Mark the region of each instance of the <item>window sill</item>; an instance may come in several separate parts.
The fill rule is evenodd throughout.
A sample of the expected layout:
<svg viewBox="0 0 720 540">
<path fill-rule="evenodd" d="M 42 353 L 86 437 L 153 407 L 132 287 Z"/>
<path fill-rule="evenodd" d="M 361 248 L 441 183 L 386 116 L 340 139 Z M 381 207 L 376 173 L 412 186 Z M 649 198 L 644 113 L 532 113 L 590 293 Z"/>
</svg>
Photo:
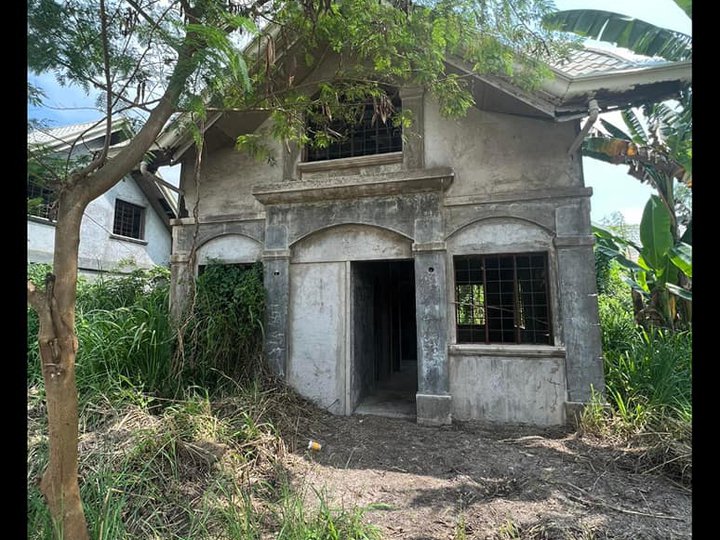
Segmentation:
<svg viewBox="0 0 720 540">
<path fill-rule="evenodd" d="M 54 220 L 50 220 L 50 219 L 39 216 L 31 215 L 27 215 L 27 220 L 30 221 L 55 227 L 56 225 L 56 221 Z"/>
<path fill-rule="evenodd" d="M 490 356 L 513 357 L 525 357 L 534 358 L 557 357 L 564 358 L 566 354 L 566 348 L 547 345 L 515 344 L 451 344 L 448 348 L 450 355 L 465 356 Z"/>
<path fill-rule="evenodd" d="M 114 234 L 110 234 L 110 238 L 121 241 L 129 242 L 134 243 L 141 245 L 146 245 L 149 243 L 145 240 L 139 239 Z"/>
<path fill-rule="evenodd" d="M 403 151 L 378 154 L 320 161 L 304 162 L 296 164 L 298 172 L 303 173 L 322 172 L 362 167 L 383 165 L 402 162 L 403 158 Z"/>
</svg>

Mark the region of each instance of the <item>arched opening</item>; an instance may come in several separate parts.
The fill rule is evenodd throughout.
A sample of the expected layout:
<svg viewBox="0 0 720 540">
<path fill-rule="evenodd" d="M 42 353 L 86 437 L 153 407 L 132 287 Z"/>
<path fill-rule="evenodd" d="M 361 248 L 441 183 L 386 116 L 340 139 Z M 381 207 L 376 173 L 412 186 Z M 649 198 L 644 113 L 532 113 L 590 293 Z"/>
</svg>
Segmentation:
<svg viewBox="0 0 720 540">
<path fill-rule="evenodd" d="M 293 244 L 290 268 L 289 351 L 289 381 L 303 394 L 337 412 L 414 417 L 417 386 L 417 351 L 414 264 L 411 247 L 412 240 L 394 231 L 364 224 L 343 224 L 316 231 Z"/>
</svg>

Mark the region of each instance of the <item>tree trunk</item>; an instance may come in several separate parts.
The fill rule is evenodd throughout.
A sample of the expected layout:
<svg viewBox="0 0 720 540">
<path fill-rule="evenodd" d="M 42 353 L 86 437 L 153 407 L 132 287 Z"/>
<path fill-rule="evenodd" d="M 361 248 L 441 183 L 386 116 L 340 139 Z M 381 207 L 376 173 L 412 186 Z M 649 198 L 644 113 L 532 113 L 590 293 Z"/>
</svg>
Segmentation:
<svg viewBox="0 0 720 540">
<path fill-rule="evenodd" d="M 80 496 L 78 477 L 78 398 L 75 371 L 75 362 L 78 345 L 75 333 L 75 306 L 80 223 L 86 205 L 83 190 L 76 185 L 60 195 L 55 235 L 54 273 L 47 276 L 44 291 L 38 291 L 28 282 L 28 300 L 38 313 L 40 323 L 39 340 L 42 371 L 45 386 L 48 417 L 49 443 L 49 461 L 40 484 L 40 488 L 47 502 L 54 524 L 56 538 L 76 540 L 89 540 L 87 526 Z"/>
<path fill-rule="evenodd" d="M 45 386 L 48 418 L 50 449 L 49 462 L 40 486 L 55 524 L 56 533 L 59 538 L 84 540 L 89 539 L 85 517 L 80 496 L 78 480 L 78 405 L 75 372 L 74 336 L 57 337 L 58 348 L 56 360 L 62 368 L 57 368 L 48 363 L 43 353 L 43 375 Z"/>
</svg>

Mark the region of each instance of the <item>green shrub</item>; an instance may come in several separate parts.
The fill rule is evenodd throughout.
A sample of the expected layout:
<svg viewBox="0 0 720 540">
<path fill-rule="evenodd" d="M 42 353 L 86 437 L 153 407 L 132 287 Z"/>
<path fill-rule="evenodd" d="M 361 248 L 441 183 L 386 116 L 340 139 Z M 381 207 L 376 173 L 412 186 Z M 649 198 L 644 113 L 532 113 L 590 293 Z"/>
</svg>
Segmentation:
<svg viewBox="0 0 720 540">
<path fill-rule="evenodd" d="M 221 386 L 229 378 L 235 381 L 250 381 L 263 372 L 263 320 L 265 308 L 265 295 L 262 264 L 258 263 L 250 267 L 218 264 L 209 264 L 196 281 L 196 293 L 192 313 L 183 329 L 184 356 L 176 371 L 186 373 L 186 378 L 214 387 Z"/>
</svg>

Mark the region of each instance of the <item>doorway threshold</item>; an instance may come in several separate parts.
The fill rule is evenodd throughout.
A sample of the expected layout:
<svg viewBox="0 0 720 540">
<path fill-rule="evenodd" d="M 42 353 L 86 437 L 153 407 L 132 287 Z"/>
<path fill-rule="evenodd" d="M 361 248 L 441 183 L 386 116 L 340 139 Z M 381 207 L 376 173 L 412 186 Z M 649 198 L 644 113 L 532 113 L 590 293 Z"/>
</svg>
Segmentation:
<svg viewBox="0 0 720 540">
<path fill-rule="evenodd" d="M 379 387 L 374 393 L 363 398 L 355 409 L 354 414 L 382 416 L 395 418 L 416 419 L 416 383 L 417 373 L 416 362 L 410 362 L 402 361 L 400 370 L 381 383 Z"/>
<path fill-rule="evenodd" d="M 414 420 L 416 417 L 416 405 L 414 397 L 411 402 L 409 399 L 398 399 L 398 396 L 388 391 L 379 391 L 373 395 L 366 397 L 356 408 L 353 414 L 362 415 L 370 415 Z"/>
</svg>

